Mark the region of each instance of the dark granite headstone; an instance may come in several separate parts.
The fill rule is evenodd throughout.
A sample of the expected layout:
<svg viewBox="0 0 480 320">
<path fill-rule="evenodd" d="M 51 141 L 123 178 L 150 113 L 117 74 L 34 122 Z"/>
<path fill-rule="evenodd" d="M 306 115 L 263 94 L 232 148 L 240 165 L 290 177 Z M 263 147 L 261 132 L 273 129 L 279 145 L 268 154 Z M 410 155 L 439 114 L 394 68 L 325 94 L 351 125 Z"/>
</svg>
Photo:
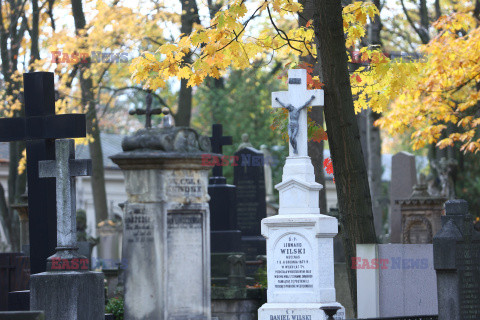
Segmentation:
<svg viewBox="0 0 480 320">
<path fill-rule="evenodd" d="M 450 200 L 445 203 L 446 216 L 442 216 L 442 228 L 435 236 L 433 240 L 434 252 L 434 265 L 437 275 L 438 304 L 439 312 L 439 320 L 480 320 L 480 233 L 474 229 L 473 218 L 468 212 L 468 203 L 463 200 Z"/>
<path fill-rule="evenodd" d="M 251 147 L 247 147 L 240 150 L 235 153 L 236 160 L 238 165 L 234 167 L 234 184 L 237 189 L 237 216 L 238 226 L 242 234 L 242 251 L 247 254 L 247 260 L 253 260 L 257 256 L 266 254 L 265 238 L 261 234 L 261 220 L 266 217 L 266 206 L 264 168 L 264 157 L 262 152 Z"/>
<path fill-rule="evenodd" d="M 221 162 L 213 168 L 213 175 L 209 180 L 208 192 L 210 197 L 209 205 L 210 209 L 211 253 L 231 253 L 240 251 L 241 237 L 241 233 L 238 229 L 237 223 L 236 206 L 236 190 L 235 186 L 227 184 L 223 175 Z M 232 144 L 232 138 L 228 136 L 223 136 L 222 129 L 222 125 L 215 123 L 212 127 L 212 137 L 210 137 L 212 148 L 212 152 L 216 154 L 222 154 L 222 146 Z"/>
<path fill-rule="evenodd" d="M 23 290 L 21 291 L 17 291 L 9 292 L 8 297 L 8 310 L 11 311 L 29 311 L 30 309 L 30 290 Z"/>
</svg>

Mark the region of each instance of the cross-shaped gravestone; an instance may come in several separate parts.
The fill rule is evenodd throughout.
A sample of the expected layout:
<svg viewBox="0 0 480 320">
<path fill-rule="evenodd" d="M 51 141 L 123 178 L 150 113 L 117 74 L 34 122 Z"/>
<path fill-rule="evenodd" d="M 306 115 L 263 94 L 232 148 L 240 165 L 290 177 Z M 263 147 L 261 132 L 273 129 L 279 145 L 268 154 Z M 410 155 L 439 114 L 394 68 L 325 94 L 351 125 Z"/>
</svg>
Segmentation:
<svg viewBox="0 0 480 320">
<path fill-rule="evenodd" d="M 307 72 L 303 69 L 290 69 L 288 75 L 289 91 L 272 92 L 272 108 L 279 108 L 283 107 L 289 111 L 289 122 L 288 129 L 290 144 L 289 156 L 308 156 L 307 114 L 307 106 L 324 106 L 324 91 L 319 89 L 313 90 L 307 90 Z"/>
<path fill-rule="evenodd" d="M 223 146 L 228 145 L 232 145 L 233 141 L 231 136 L 223 136 L 223 128 L 221 124 L 212 124 L 212 137 L 210 137 L 211 144 L 212 148 L 212 152 L 218 154 L 223 154 Z M 220 164 L 216 164 L 213 170 L 213 177 L 223 177 L 223 168 Z"/>
<path fill-rule="evenodd" d="M 75 144 L 73 139 L 61 139 L 55 141 L 55 146 L 56 160 L 47 160 L 39 162 L 39 178 L 56 178 L 56 199 L 57 227 L 57 251 L 55 255 L 48 258 L 48 271 L 59 269 L 64 269 L 57 265 L 52 268 L 52 261 L 55 259 L 61 259 L 61 265 L 69 264 L 68 270 L 89 270 L 86 266 L 77 262 L 76 264 L 70 263 L 73 259 L 85 258 L 78 255 L 77 239 L 76 216 L 76 197 L 75 176 L 88 176 L 91 172 L 91 159 L 85 159 L 75 160 Z"/>
<path fill-rule="evenodd" d="M 153 115 L 157 115 L 162 113 L 162 109 L 160 108 L 151 109 L 152 99 L 151 89 L 147 91 L 146 102 L 146 109 L 133 109 L 129 111 L 130 116 L 131 115 L 144 115 L 146 116 L 145 123 L 145 128 L 151 128 L 151 116 Z"/>
<path fill-rule="evenodd" d="M 30 274 L 45 272 L 45 260 L 55 252 L 56 242 L 55 183 L 46 179 L 38 179 L 38 161 L 43 160 L 50 160 L 55 158 L 54 138 L 71 138 L 86 137 L 86 119 L 84 114 L 73 114 L 55 115 L 55 103 L 54 74 L 47 72 L 24 73 L 24 84 L 25 118 L 0 119 L 0 142 L 26 140 L 28 191 L 29 219 L 30 253 Z"/>
</svg>

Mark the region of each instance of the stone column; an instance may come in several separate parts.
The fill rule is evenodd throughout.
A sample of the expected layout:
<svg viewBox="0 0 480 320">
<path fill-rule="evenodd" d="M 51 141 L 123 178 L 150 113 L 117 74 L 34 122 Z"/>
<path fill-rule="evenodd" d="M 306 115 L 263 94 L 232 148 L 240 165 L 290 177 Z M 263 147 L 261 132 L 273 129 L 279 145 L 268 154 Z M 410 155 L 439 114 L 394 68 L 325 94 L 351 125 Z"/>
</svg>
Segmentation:
<svg viewBox="0 0 480 320">
<path fill-rule="evenodd" d="M 207 320 L 211 318 L 210 303 L 210 236 L 208 194 L 208 173 L 211 167 L 202 164 L 202 156 L 210 152 L 210 140 L 206 137 L 201 136 L 192 129 L 181 127 L 171 127 L 158 129 L 147 128 L 139 131 L 130 137 L 126 137 L 122 144 L 124 152 L 113 156 L 112 160 L 124 171 L 128 200 L 125 205 L 123 248 L 122 256 L 126 264 L 125 275 L 125 320 L 175 320 L 186 319 Z"/>
</svg>

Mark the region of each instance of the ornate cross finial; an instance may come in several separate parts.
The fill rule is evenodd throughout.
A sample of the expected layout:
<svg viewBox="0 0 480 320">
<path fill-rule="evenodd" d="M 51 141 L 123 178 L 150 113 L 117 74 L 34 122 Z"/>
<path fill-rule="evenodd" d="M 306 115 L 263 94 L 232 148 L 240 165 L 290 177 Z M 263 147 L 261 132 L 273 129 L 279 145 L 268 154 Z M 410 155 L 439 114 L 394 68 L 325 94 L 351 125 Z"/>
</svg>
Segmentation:
<svg viewBox="0 0 480 320">
<path fill-rule="evenodd" d="M 153 115 L 157 115 L 162 113 L 162 109 L 160 108 L 151 109 L 152 99 L 152 95 L 151 90 L 147 90 L 146 103 L 146 109 L 131 109 L 129 112 L 130 115 L 144 115 L 146 116 L 145 123 L 145 128 L 151 128 L 151 116 Z"/>
<path fill-rule="evenodd" d="M 289 121 L 288 130 L 290 141 L 290 156 L 308 156 L 307 115 L 306 107 L 311 106 L 323 106 L 324 102 L 324 91 L 319 89 L 313 90 L 307 90 L 307 74 L 305 69 L 292 69 L 288 71 L 289 81 L 289 91 L 272 92 L 272 108 L 286 108 L 289 112 Z"/>
</svg>

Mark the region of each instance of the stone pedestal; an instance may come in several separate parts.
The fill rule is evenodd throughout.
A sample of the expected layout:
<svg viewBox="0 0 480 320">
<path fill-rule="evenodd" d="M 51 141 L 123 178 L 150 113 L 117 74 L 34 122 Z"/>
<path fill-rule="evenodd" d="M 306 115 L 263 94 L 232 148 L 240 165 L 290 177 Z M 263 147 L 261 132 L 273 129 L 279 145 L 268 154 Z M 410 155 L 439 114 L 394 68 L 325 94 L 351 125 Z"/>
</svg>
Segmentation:
<svg viewBox="0 0 480 320">
<path fill-rule="evenodd" d="M 202 155 L 210 151 L 210 142 L 208 138 L 200 136 L 190 128 L 142 129 L 132 137 L 126 137 L 122 144 L 124 152 L 111 158 L 124 172 L 128 200 L 125 205 L 123 248 L 122 256 L 127 264 L 125 271 L 125 320 L 175 320 L 186 319 L 207 320 L 211 319 L 210 302 L 210 235 L 208 198 L 208 172 L 212 167 L 202 165 Z"/>
<path fill-rule="evenodd" d="M 67 271 L 63 272 L 47 272 L 36 274 L 31 276 L 31 289 L 30 302 L 31 310 L 44 311 L 46 319 L 65 320 L 103 320 L 104 316 L 104 297 L 103 290 L 98 290 L 98 288 L 103 288 L 103 275 L 99 272 L 86 272 Z"/>
<path fill-rule="evenodd" d="M 334 268 L 333 239 L 338 231 L 338 223 L 336 218 L 320 214 L 318 203 L 318 193 L 322 186 L 315 182 L 313 168 L 309 156 L 293 156 L 287 158 L 284 170 L 282 182 L 276 186 L 280 194 L 280 206 L 279 215 L 262 219 L 262 234 L 267 240 L 267 265 L 268 287 L 267 296 L 268 302 L 259 309 L 259 320 L 286 319 L 292 320 L 297 319 L 323 320 L 328 318 L 321 308 L 328 307 L 338 307 L 343 309 L 337 315 L 344 314 L 344 308 L 336 302 L 334 280 Z M 335 319 L 344 319 L 339 316 Z"/>
</svg>

